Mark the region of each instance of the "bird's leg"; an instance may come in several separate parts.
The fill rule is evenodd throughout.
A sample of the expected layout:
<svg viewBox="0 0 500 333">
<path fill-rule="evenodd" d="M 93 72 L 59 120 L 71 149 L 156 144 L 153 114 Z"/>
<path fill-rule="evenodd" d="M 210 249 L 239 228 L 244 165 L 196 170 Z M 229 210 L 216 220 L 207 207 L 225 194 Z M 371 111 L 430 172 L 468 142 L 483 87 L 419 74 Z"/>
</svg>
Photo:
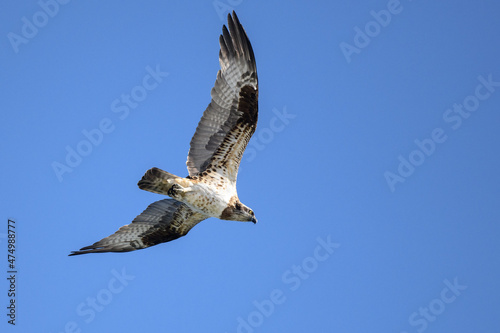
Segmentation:
<svg viewBox="0 0 500 333">
<path fill-rule="evenodd" d="M 188 192 L 192 191 L 192 188 L 190 187 L 184 187 L 176 183 L 174 183 L 168 191 L 167 194 L 171 197 L 177 200 L 181 201 Z"/>
</svg>

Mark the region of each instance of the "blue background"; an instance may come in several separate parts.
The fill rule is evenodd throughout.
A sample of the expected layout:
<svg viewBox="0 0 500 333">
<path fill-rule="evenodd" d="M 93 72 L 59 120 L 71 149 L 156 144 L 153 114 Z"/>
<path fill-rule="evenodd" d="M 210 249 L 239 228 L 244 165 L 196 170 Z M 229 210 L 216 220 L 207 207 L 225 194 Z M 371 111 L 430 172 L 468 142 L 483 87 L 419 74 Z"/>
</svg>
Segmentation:
<svg viewBox="0 0 500 333">
<path fill-rule="evenodd" d="M 499 188 L 500 84 L 485 86 L 478 78 L 500 83 L 499 4 L 493 1 L 429 1 L 424 0 L 332 2 L 284 1 L 253 2 L 242 0 L 198 1 L 71 1 L 56 8 L 53 1 L 6 1 L 0 14 L 1 112 L 1 203 L 0 254 L 2 270 L 0 328 L 9 332 L 409 332 L 493 332 L 499 330 L 500 266 Z M 105 254 L 68 257 L 68 253 L 111 234 L 162 196 L 139 190 L 135 184 L 153 165 L 183 177 L 190 139 L 207 104 L 218 68 L 218 38 L 228 10 L 235 9 L 251 40 L 256 55 L 260 88 L 260 111 L 258 129 L 242 162 L 238 182 L 239 198 L 257 212 L 258 225 L 209 219 L 195 227 L 187 237 L 148 249 L 124 254 Z M 14 218 L 17 228 L 17 327 L 7 324 L 7 218 Z M 149 68 L 167 73 L 153 90 L 140 90 Z M 113 129 L 91 144 L 82 132 L 96 130 L 105 118 Z M 138 99 L 136 107 L 115 113 L 111 103 L 124 107 L 121 97 L 134 92 Z M 87 155 L 67 166 L 68 149 L 82 150 Z M 53 162 L 64 164 L 71 170 L 57 177 Z M 452 109 L 463 102 L 472 110 L 461 115 Z M 442 133 L 431 143 L 433 130 Z M 336 246 L 321 247 L 327 241 Z"/>
</svg>

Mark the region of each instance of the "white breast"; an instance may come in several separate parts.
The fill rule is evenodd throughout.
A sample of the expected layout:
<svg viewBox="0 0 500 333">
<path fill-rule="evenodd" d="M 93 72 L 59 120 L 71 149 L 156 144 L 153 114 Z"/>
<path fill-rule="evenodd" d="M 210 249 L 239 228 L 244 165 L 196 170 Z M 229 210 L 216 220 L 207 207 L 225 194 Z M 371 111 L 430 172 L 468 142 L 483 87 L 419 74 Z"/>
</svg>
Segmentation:
<svg viewBox="0 0 500 333">
<path fill-rule="evenodd" d="M 216 188 L 205 183 L 196 183 L 191 186 L 190 190 L 184 198 L 184 203 L 188 204 L 192 209 L 213 217 L 220 218 L 222 211 L 228 206 L 230 198 L 235 195 L 234 191 L 229 190 L 220 187 Z"/>
</svg>

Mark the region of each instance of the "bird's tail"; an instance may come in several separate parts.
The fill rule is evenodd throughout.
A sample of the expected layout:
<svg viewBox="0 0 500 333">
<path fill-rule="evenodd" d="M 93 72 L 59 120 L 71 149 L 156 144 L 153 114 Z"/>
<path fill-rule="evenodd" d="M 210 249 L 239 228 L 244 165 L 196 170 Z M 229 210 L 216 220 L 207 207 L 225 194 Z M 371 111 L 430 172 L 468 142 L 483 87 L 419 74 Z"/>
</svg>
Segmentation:
<svg viewBox="0 0 500 333">
<path fill-rule="evenodd" d="M 167 195 L 168 191 L 174 183 L 168 180 L 173 180 L 179 177 L 155 167 L 150 169 L 149 169 L 138 183 L 139 188 L 148 191 L 155 193 Z"/>
</svg>

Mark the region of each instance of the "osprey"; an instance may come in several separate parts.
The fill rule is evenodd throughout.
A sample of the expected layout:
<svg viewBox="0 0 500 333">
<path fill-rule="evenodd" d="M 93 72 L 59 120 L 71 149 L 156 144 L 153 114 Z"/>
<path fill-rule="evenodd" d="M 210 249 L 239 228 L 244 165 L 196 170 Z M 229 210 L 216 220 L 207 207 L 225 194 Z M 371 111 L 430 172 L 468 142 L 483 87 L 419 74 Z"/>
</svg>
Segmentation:
<svg viewBox="0 0 500 333">
<path fill-rule="evenodd" d="M 258 113 L 258 80 L 255 59 L 251 44 L 244 29 L 233 10 L 232 16 L 228 13 L 228 28 L 224 25 L 219 39 L 220 47 L 219 58 L 220 66 L 214 86 L 211 91 L 211 102 L 205 110 L 191 141 L 187 161 L 188 176 L 183 178 L 157 168 L 149 169 L 138 183 L 139 188 L 151 192 L 167 195 L 172 198 L 158 201 L 151 204 L 129 224 L 121 227 L 113 234 L 93 244 L 73 252 L 69 255 L 108 252 L 126 252 L 145 248 L 173 240 L 185 235 L 198 223 L 210 217 L 214 217 L 225 220 L 257 222 L 253 211 L 239 200 L 236 188 L 237 175 L 242 156 L 247 145 L 256 128 Z"/>
</svg>

